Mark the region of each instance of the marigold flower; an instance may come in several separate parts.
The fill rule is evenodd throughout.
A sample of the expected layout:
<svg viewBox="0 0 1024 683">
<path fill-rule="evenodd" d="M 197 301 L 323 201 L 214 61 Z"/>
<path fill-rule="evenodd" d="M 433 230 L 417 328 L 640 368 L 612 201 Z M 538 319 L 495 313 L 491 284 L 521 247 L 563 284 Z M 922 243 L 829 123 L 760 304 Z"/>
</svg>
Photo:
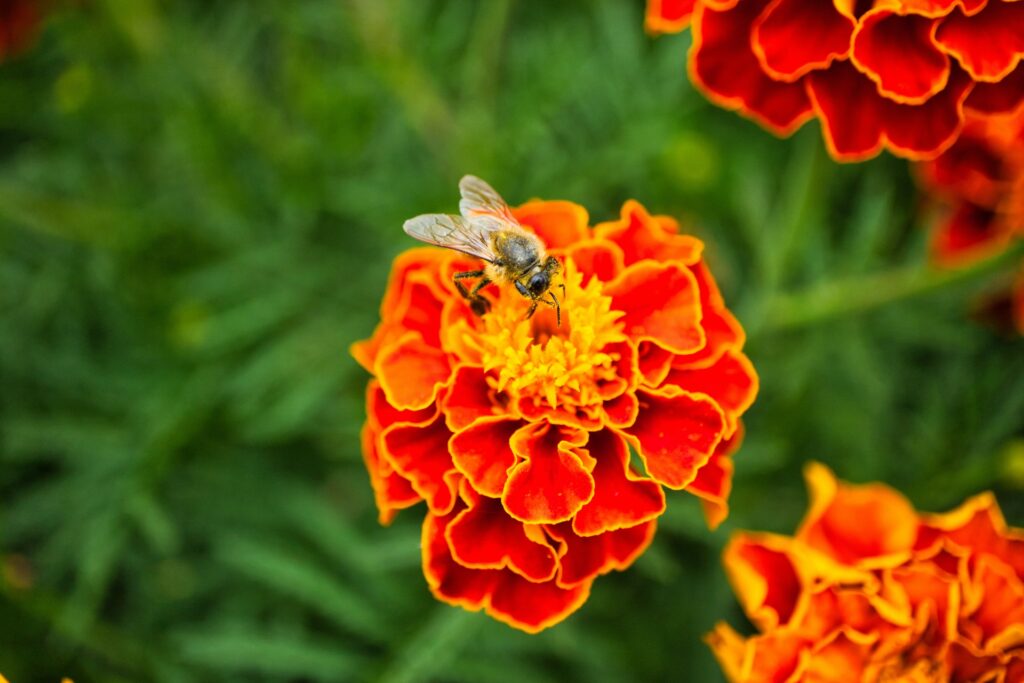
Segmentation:
<svg viewBox="0 0 1024 683">
<path fill-rule="evenodd" d="M 33 38 L 41 17 L 39 8 L 41 4 L 39 0 L 0 0 L 0 61 L 21 52 L 29 46 Z"/>
<path fill-rule="evenodd" d="M 794 536 L 744 532 L 734 537 L 724 553 L 724 565 L 742 606 L 759 633 L 746 639 L 722 622 L 706 637 L 730 681 L 916 681 L 1024 681 L 1024 531 L 1008 527 L 992 494 L 981 494 L 946 514 L 919 514 L 903 496 L 883 484 L 853 485 L 839 482 L 825 466 L 812 463 L 805 471 L 811 500 L 807 515 Z"/>
<path fill-rule="evenodd" d="M 814 116 L 821 120 L 826 145 L 835 159 L 852 162 L 872 157 L 885 148 L 898 155 L 913 159 L 933 158 L 957 140 L 966 112 L 1008 113 L 1024 105 L 1024 5 L 1013 0 L 895 0 L 860 2 L 818 2 L 811 0 L 647 0 L 646 27 L 653 32 L 675 32 L 692 23 L 693 39 L 688 65 L 691 79 L 709 99 L 752 119 L 778 135 L 789 135 Z"/>
<path fill-rule="evenodd" d="M 550 308 L 523 319 L 529 302 L 510 288 L 490 287 L 491 311 L 477 318 L 453 285 L 452 274 L 478 267 L 479 262 L 451 250 L 413 248 L 397 257 L 381 309 L 381 322 L 371 339 L 353 345 L 352 354 L 375 378 L 369 383 L 363 449 L 382 523 L 388 524 L 397 511 L 425 500 L 428 509 L 423 528 L 423 570 L 430 588 L 438 599 L 488 614 L 529 633 L 554 625 L 582 605 L 596 576 L 628 567 L 650 543 L 665 502 L 663 487 L 691 492 L 702 500 L 709 525 L 715 526 L 726 516 L 734 453 L 742 434 L 740 419 L 755 397 L 758 378 L 742 350 L 745 333 L 726 307 L 702 256 L 702 242 L 680 232 L 673 219 L 649 215 L 639 204 L 627 201 L 618 220 L 589 227 L 586 210 L 567 201 L 532 201 L 512 211 L 525 228 L 534 231 L 564 267 L 561 327 Z"/>
</svg>

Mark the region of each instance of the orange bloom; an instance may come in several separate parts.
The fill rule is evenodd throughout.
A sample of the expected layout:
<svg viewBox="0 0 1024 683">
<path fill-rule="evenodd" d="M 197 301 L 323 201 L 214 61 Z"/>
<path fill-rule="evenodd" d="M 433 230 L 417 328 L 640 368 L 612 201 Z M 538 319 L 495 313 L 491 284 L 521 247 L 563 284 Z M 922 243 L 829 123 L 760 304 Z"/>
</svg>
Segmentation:
<svg viewBox="0 0 1024 683">
<path fill-rule="evenodd" d="M 947 514 L 921 514 L 899 493 L 881 484 L 855 485 L 838 482 L 826 467 L 814 463 L 805 470 L 811 501 L 807 515 L 794 537 L 762 533 L 740 533 L 725 550 L 724 563 L 739 600 L 759 633 L 746 639 L 722 622 L 706 637 L 730 681 L 901 682 L 977 681 L 1024 682 L 1024 530 L 1008 528 L 992 494 L 978 495 Z"/>
<path fill-rule="evenodd" d="M 0 0 L 0 61 L 16 54 L 27 48 L 32 40 L 40 20 L 40 0 Z"/>
<path fill-rule="evenodd" d="M 562 325 L 548 307 L 525 319 L 528 301 L 509 287 L 489 287 L 490 312 L 477 318 L 453 285 L 453 273 L 478 268 L 480 262 L 450 250 L 413 248 L 397 257 L 381 309 L 382 322 L 370 339 L 353 345 L 352 354 L 374 377 L 368 386 L 363 448 L 382 523 L 388 523 L 397 511 L 425 500 L 427 513 L 423 529 L 423 567 L 428 584 L 438 599 L 488 614 L 531 633 L 559 622 L 583 604 L 597 575 L 628 567 L 650 542 L 666 502 L 662 487 L 688 491 L 702 499 L 710 526 L 725 518 L 732 471 L 731 455 L 741 439 L 740 417 L 757 394 L 757 377 L 742 350 L 744 331 L 726 308 L 702 256 L 702 242 L 681 233 L 672 218 L 650 216 L 637 202 L 626 202 L 619 220 L 588 227 L 587 211 L 567 201 L 533 201 L 512 211 L 521 224 L 538 235 L 563 266 Z"/>
<path fill-rule="evenodd" d="M 688 65 L 692 81 L 715 103 L 745 115 L 778 135 L 789 135 L 812 117 L 820 118 L 827 148 L 838 161 L 854 161 L 873 157 L 885 148 L 898 155 L 913 159 L 933 158 L 954 143 L 963 125 L 965 109 L 986 113 L 1009 112 L 1024 105 L 1024 5 L 1013 0 L 895 0 L 860 2 L 818 2 L 814 0 L 647 0 L 646 27 L 653 32 L 675 32 L 692 23 L 694 35 Z"/>
</svg>

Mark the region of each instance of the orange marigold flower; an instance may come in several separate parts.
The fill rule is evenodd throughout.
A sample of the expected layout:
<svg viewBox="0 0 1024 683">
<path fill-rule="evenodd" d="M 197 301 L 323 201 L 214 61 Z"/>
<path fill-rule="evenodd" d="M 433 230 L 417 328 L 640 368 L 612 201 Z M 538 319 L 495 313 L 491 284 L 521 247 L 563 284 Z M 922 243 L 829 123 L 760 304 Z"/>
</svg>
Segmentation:
<svg viewBox="0 0 1024 683">
<path fill-rule="evenodd" d="M 1024 530 L 1008 528 L 993 495 L 982 493 L 947 514 L 919 514 L 903 496 L 883 484 L 852 485 L 837 481 L 831 471 L 817 463 L 805 469 L 812 503 L 795 536 L 743 532 L 734 537 L 725 551 L 724 564 L 741 604 L 760 633 L 745 638 L 722 622 L 706 637 L 730 681 L 904 682 L 977 681 L 1024 681 Z"/>
<path fill-rule="evenodd" d="M 744 332 L 723 302 L 696 238 L 680 233 L 673 219 L 649 215 L 638 203 L 627 201 L 618 220 L 589 227 L 585 209 L 565 201 L 533 201 L 512 210 L 516 220 L 539 237 L 564 268 L 560 326 L 551 307 L 525 318 L 529 301 L 507 286 L 489 288 L 490 311 L 478 318 L 454 288 L 453 273 L 478 268 L 480 262 L 456 252 L 431 247 L 411 249 L 397 257 L 381 309 L 381 322 L 371 339 L 353 345 L 353 356 L 374 376 L 368 387 L 363 449 L 382 523 L 388 524 L 397 511 L 425 500 L 427 512 L 423 528 L 423 570 L 430 588 L 439 600 L 477 610 L 531 633 L 559 622 L 583 604 L 597 575 L 626 568 L 649 545 L 666 502 L 662 487 L 688 491 L 702 499 L 709 525 L 715 526 L 726 516 L 732 469 L 731 457 L 742 436 L 740 417 L 756 397 L 757 376 L 743 351 Z"/>
<path fill-rule="evenodd" d="M 826 145 L 836 160 L 855 161 L 872 157 L 885 148 L 898 155 L 913 159 L 933 158 L 954 143 L 963 125 L 965 111 L 1003 113 L 1024 107 L 1024 5 L 1013 0 L 895 0 L 860 2 L 818 2 L 814 0 L 647 0 L 646 27 L 653 32 L 675 32 L 692 23 L 693 39 L 688 65 L 692 81 L 715 103 L 745 115 L 778 135 L 789 135 L 812 117 L 821 119 Z"/>
<path fill-rule="evenodd" d="M 27 48 L 31 43 L 41 18 L 40 9 L 40 0 L 0 0 L 0 61 L 16 54 Z"/>
</svg>

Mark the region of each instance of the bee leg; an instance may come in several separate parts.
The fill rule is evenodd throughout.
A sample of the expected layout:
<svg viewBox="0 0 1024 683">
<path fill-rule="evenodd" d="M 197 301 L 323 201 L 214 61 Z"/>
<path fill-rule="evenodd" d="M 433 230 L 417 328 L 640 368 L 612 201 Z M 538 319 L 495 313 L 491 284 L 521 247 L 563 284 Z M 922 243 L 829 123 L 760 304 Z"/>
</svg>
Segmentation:
<svg viewBox="0 0 1024 683">
<path fill-rule="evenodd" d="M 486 278 L 484 270 L 456 273 L 453 277 L 454 284 L 459 292 L 468 302 L 472 311 L 478 316 L 482 316 L 490 310 L 490 301 L 477 293 L 480 289 L 490 283 L 490 280 Z M 483 277 L 483 279 L 475 285 L 472 291 L 467 290 L 460 280 L 475 277 Z"/>
<path fill-rule="evenodd" d="M 531 304 L 525 316 L 525 319 L 530 319 L 535 312 L 538 305 L 538 299 L 533 299 Z"/>
<path fill-rule="evenodd" d="M 559 328 L 561 324 L 561 310 L 560 305 L 557 299 L 553 293 L 549 292 L 552 302 L 552 304 L 556 311 L 556 323 Z M 564 284 L 563 289 L 564 291 Z"/>
</svg>

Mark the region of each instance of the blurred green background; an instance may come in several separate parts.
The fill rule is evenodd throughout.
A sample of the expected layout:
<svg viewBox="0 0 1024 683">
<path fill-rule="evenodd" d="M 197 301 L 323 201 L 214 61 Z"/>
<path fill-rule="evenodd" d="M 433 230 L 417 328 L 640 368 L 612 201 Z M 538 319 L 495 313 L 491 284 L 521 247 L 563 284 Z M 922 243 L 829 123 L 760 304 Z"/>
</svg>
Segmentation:
<svg viewBox="0 0 1024 683">
<path fill-rule="evenodd" d="M 838 167 L 823 152 L 816 123 L 785 142 L 706 102 L 685 80 L 686 34 L 653 39 L 643 33 L 640 0 L 574 0 L 569 2 L 320 0 L 215 1 L 93 0 L 52 14 L 32 51 L 0 66 L 0 669 L 14 683 L 116 681 L 717 681 L 722 676 L 700 637 L 719 619 L 744 624 L 717 559 L 731 529 L 792 530 L 805 509 L 801 463 L 819 458 L 853 481 L 884 480 L 904 490 L 921 509 L 945 510 L 976 491 L 994 488 L 1010 521 L 1024 524 L 1024 343 L 968 320 L 971 303 L 1009 277 L 1009 259 L 950 275 L 924 269 L 927 216 L 905 163 L 891 158 Z M 614 218 L 627 197 L 678 218 L 703 239 L 728 301 L 749 331 L 748 352 L 762 376 L 761 396 L 749 413 L 728 522 L 715 534 L 706 530 L 695 498 L 674 493 L 654 544 L 630 571 L 598 579 L 589 603 L 566 622 L 535 637 L 431 599 L 419 568 L 419 508 L 404 512 L 390 529 L 379 527 L 358 444 L 366 375 L 347 355 L 348 344 L 371 333 L 392 257 L 412 245 L 399 226 L 415 213 L 456 209 L 458 178 L 468 172 L 487 178 L 514 204 L 538 196 L 584 203 L 595 222 Z"/>
</svg>

